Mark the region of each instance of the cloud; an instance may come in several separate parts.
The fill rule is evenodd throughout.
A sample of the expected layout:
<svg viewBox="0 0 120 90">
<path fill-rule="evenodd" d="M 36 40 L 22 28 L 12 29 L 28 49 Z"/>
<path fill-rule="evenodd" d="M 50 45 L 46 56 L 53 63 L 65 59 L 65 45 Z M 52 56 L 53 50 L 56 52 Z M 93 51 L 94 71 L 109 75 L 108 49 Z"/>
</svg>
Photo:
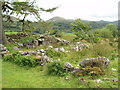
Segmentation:
<svg viewBox="0 0 120 90">
<path fill-rule="evenodd" d="M 118 14 L 117 15 L 118 11 L 118 1 L 120 0 L 37 0 L 37 4 L 39 7 L 48 8 L 61 5 L 59 8 L 52 13 L 41 13 L 41 17 L 45 20 L 49 19 L 55 16 L 59 16 L 67 19 L 74 19 L 78 18 L 90 20 L 102 20 L 100 19 L 111 21 L 111 20 L 113 21 L 117 20 Z"/>
</svg>

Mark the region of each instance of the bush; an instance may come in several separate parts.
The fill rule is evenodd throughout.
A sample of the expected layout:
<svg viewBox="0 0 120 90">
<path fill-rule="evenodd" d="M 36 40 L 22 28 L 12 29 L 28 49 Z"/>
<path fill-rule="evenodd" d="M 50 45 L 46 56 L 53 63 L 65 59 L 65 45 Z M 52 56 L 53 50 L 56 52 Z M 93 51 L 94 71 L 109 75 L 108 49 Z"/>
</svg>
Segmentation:
<svg viewBox="0 0 120 90">
<path fill-rule="evenodd" d="M 110 30 L 106 28 L 101 28 L 103 29 L 97 29 L 93 32 L 100 37 L 106 38 L 110 38 L 114 36 L 111 34 L 113 34 L 111 30 L 110 32 Z"/>
<path fill-rule="evenodd" d="M 66 72 L 64 68 L 63 69 L 63 64 L 57 61 L 56 62 L 52 62 L 47 65 L 47 71 L 48 75 L 52 75 L 65 76 L 66 74 Z"/>
<path fill-rule="evenodd" d="M 62 34 L 59 30 L 55 35 L 55 37 L 62 37 Z"/>
<path fill-rule="evenodd" d="M 88 66 L 84 68 L 81 68 L 77 70 L 72 74 L 75 76 L 83 76 L 88 75 L 93 76 L 97 76 L 105 74 L 103 70 L 101 68 L 97 67 L 90 67 Z"/>
<path fill-rule="evenodd" d="M 95 55 L 98 56 L 109 56 L 113 50 L 113 48 L 107 43 L 97 43 L 94 47 Z"/>
<path fill-rule="evenodd" d="M 7 47 L 7 50 L 11 52 L 17 52 L 19 50 L 15 50 L 12 48 L 18 45 L 14 43 L 8 43 L 10 44 L 6 44 L 5 47 Z"/>
<path fill-rule="evenodd" d="M 22 56 L 18 53 L 15 53 L 11 55 L 4 56 L 3 60 L 6 61 L 11 61 L 21 66 L 28 66 L 33 67 L 37 65 L 37 61 L 34 59 L 32 58 L 34 57 L 28 56 Z"/>
<path fill-rule="evenodd" d="M 34 39 L 35 41 L 35 37 L 31 36 L 26 36 L 28 37 L 24 37 L 20 39 L 20 43 L 26 44 L 31 43 Z"/>
<path fill-rule="evenodd" d="M 49 57 L 54 58 L 52 59 L 62 58 L 67 55 L 65 54 L 67 53 L 62 52 L 58 52 L 54 50 L 50 49 L 49 48 L 46 52 L 46 55 Z"/>
<path fill-rule="evenodd" d="M 13 61 L 14 59 L 12 55 L 6 55 L 8 56 L 4 56 L 3 59 L 5 61 Z"/>
</svg>

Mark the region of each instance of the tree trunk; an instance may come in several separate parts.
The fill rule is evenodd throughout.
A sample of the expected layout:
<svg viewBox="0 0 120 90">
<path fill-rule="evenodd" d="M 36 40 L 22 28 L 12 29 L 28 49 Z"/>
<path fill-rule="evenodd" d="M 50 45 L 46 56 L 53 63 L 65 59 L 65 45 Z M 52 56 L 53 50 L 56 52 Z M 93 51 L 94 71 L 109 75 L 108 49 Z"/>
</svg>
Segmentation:
<svg viewBox="0 0 120 90">
<path fill-rule="evenodd" d="M 2 26 L 2 2 L 0 2 L 0 44 L 7 44 L 8 42 L 4 32 Z"/>
</svg>

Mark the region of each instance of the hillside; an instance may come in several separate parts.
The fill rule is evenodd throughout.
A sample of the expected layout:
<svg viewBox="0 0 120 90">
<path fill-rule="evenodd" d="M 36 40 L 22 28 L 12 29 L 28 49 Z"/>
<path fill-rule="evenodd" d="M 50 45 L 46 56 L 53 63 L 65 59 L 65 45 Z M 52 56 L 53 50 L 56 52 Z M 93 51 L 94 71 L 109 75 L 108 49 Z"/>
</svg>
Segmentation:
<svg viewBox="0 0 120 90">
<path fill-rule="evenodd" d="M 58 30 L 66 32 L 72 32 L 72 27 L 71 23 L 72 23 L 75 21 L 71 19 L 65 19 L 61 17 L 54 17 L 48 20 L 47 21 L 47 22 L 51 22 L 51 26 L 53 29 L 54 30 Z M 4 31 L 8 32 L 8 31 L 12 32 L 10 31 L 16 32 L 20 32 L 21 30 L 21 23 L 17 22 L 18 20 L 15 18 L 13 17 L 11 18 L 15 20 L 14 23 L 6 22 L 4 17 L 3 22 L 3 27 Z M 89 26 L 93 27 L 92 28 L 92 29 L 101 28 L 105 27 L 107 24 L 112 24 L 117 26 L 118 25 L 118 21 L 108 22 L 110 21 L 102 21 L 104 20 L 99 21 L 95 21 L 81 20 L 86 23 L 87 22 L 89 22 Z M 35 25 L 37 26 L 34 26 L 34 28 L 37 28 L 37 31 L 40 26 L 38 25 L 39 26 Z M 41 30 L 40 28 L 39 30 Z M 34 22 L 33 23 L 34 25 Z"/>
</svg>

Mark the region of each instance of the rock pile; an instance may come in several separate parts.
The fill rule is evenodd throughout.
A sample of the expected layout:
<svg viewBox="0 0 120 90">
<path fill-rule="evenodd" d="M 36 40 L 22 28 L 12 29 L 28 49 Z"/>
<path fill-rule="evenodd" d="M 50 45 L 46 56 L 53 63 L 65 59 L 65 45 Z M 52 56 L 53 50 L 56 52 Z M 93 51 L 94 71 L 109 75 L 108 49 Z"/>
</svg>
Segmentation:
<svg viewBox="0 0 120 90">
<path fill-rule="evenodd" d="M 58 51 L 63 52 L 65 52 L 65 49 L 63 47 L 59 48 L 53 48 L 53 46 L 47 46 L 49 47 L 45 50 L 52 49 L 58 52 Z"/>
<path fill-rule="evenodd" d="M 62 39 L 56 38 L 57 42 L 58 43 L 66 45 L 70 45 L 70 42 L 66 40 Z"/>
<path fill-rule="evenodd" d="M 56 44 L 61 44 L 68 45 L 71 43 L 69 41 L 62 39 L 57 38 L 52 36 L 47 35 L 43 35 L 37 34 L 39 35 L 34 35 L 32 36 L 36 38 L 36 40 L 34 40 L 31 42 L 27 44 L 20 44 L 19 41 L 21 37 L 25 37 L 30 35 L 20 33 L 20 34 L 7 35 L 8 41 L 11 42 L 18 43 L 18 47 L 27 47 L 29 50 L 29 48 L 33 48 L 41 45 L 45 45 Z"/>
<path fill-rule="evenodd" d="M 82 62 L 81 60 L 79 65 L 83 67 L 89 66 L 94 67 L 94 66 L 101 67 L 106 67 L 110 64 L 110 60 L 108 58 L 104 57 L 98 57 L 96 58 L 91 58 L 83 59 Z"/>
<path fill-rule="evenodd" d="M 31 54 L 35 56 L 44 54 L 45 56 L 46 50 L 42 49 L 38 50 L 35 51 L 33 50 L 27 51 L 20 51 L 18 52 L 22 55 L 29 55 L 27 54 L 31 55 Z"/>
<path fill-rule="evenodd" d="M 76 51 L 80 51 L 84 49 L 88 49 L 90 47 L 86 44 L 82 44 L 81 42 L 77 42 L 77 43 L 73 49 Z"/>
<path fill-rule="evenodd" d="M 5 46 L 1 44 L 0 45 L 0 54 L 3 56 L 9 52 Z"/>
<path fill-rule="evenodd" d="M 68 70 L 68 71 L 72 71 L 74 68 L 69 62 L 65 62 L 67 63 L 64 63 L 64 68 Z"/>
<path fill-rule="evenodd" d="M 48 57 L 47 55 L 42 55 L 42 57 L 41 55 L 39 59 L 35 59 L 39 62 L 40 65 L 45 65 L 45 64 L 50 62 L 54 60 L 53 59 Z"/>
<path fill-rule="evenodd" d="M 35 41 L 36 46 L 37 45 L 46 45 L 55 43 L 59 44 L 63 43 L 62 44 L 68 45 L 69 43 L 70 42 L 62 39 L 60 39 L 52 36 L 46 35 L 38 35 L 34 36 L 38 39 Z"/>
<path fill-rule="evenodd" d="M 26 55 L 29 56 L 30 55 L 34 55 L 35 59 L 38 63 L 38 64 L 43 65 L 44 65 L 49 62 L 53 61 L 53 59 L 49 57 L 45 54 L 46 52 L 46 50 L 42 49 L 34 51 L 33 50 L 29 51 L 20 51 L 18 52 L 22 55 Z"/>
<path fill-rule="evenodd" d="M 23 37 L 30 36 L 26 33 L 17 33 L 19 34 L 6 35 L 7 38 L 9 42 L 15 42 L 13 43 L 18 42 L 19 42 L 20 38 Z"/>
</svg>

